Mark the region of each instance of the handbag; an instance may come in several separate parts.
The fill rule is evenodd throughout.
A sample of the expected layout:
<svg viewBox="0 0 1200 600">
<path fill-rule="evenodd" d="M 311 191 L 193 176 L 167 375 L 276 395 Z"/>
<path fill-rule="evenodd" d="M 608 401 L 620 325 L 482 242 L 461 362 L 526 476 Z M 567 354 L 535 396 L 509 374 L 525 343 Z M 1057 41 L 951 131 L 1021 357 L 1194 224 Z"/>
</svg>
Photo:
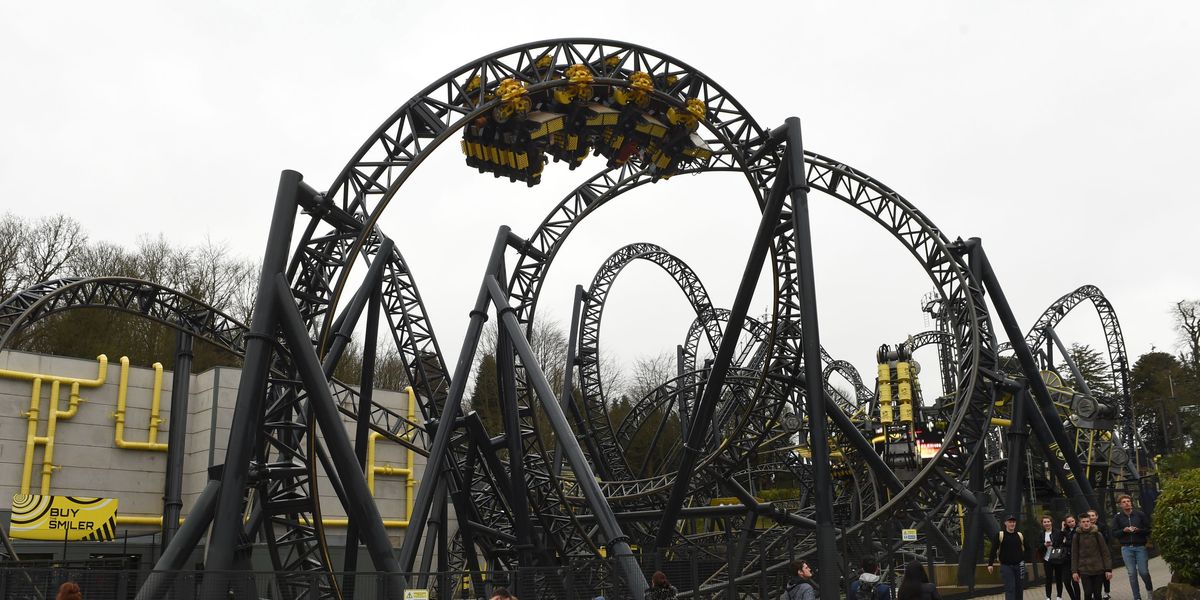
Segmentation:
<svg viewBox="0 0 1200 600">
<path fill-rule="evenodd" d="M 1059 564 L 1063 562 L 1065 558 L 1065 548 L 1059 547 L 1053 547 L 1048 550 L 1046 556 L 1047 563 Z"/>
</svg>

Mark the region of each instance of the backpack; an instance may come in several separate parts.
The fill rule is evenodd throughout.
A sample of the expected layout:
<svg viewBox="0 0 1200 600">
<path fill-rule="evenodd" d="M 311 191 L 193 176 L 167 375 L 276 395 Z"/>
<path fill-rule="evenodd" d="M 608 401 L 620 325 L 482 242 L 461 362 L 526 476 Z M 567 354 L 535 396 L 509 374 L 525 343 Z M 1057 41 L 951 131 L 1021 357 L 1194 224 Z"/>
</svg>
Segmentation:
<svg viewBox="0 0 1200 600">
<path fill-rule="evenodd" d="M 799 582 L 785 588 L 785 591 L 780 596 L 778 600 L 798 600 L 800 597 L 799 589 L 803 582 Z"/>
<path fill-rule="evenodd" d="M 879 585 L 880 581 L 870 582 L 865 582 L 860 580 L 854 598 L 849 600 L 874 600 L 877 586 Z"/>
</svg>

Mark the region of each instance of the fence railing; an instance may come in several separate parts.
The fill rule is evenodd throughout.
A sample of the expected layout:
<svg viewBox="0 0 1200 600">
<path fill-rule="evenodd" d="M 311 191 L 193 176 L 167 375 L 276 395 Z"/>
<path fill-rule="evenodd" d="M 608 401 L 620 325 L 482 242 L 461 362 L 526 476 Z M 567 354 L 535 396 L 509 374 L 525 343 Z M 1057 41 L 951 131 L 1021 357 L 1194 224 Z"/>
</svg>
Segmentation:
<svg viewBox="0 0 1200 600">
<path fill-rule="evenodd" d="M 393 600 L 386 594 L 388 575 L 374 572 L 343 573 L 238 571 L 234 572 L 193 571 L 165 572 L 130 569 L 122 561 L 90 561 L 79 563 L 0 562 L 0 598 L 11 600 L 53 600 L 60 585 L 68 580 L 79 584 L 86 599 L 132 600 L 147 582 L 161 593 L 156 597 L 171 600 L 310 600 L 339 597 L 334 586 L 346 600 Z M 505 587 L 523 600 L 546 598 L 569 600 L 626 600 L 632 597 L 614 564 L 607 560 L 588 560 L 561 567 L 542 567 L 503 571 L 411 573 L 404 576 L 407 588 L 432 600 L 463 600 L 490 597 L 495 587 Z M 662 561 L 658 566 L 680 590 L 702 589 L 699 593 L 682 595 L 702 600 L 751 599 L 775 599 L 783 588 L 783 574 L 764 574 L 731 587 L 720 585 L 721 561 L 676 561 Z M 222 577 L 232 592 L 205 596 L 204 580 L 211 577 Z"/>
</svg>

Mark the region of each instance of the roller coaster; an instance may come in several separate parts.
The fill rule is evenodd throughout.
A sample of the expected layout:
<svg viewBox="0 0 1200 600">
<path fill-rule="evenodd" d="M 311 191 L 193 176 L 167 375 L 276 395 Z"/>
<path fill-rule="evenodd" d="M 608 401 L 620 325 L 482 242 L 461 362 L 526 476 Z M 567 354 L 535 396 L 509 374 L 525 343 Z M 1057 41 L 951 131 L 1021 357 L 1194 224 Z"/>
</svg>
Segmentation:
<svg viewBox="0 0 1200 600">
<path fill-rule="evenodd" d="M 624 584 L 609 596 L 642 599 L 647 572 L 682 556 L 707 566 L 680 589 L 682 597 L 766 597 L 758 581 L 782 579 L 790 559 L 806 557 L 819 566 L 823 597 L 836 597 L 844 565 L 866 554 L 958 563 L 958 583 L 968 586 L 997 516 L 1065 496 L 1073 510 L 1110 507 L 1113 495 L 1153 486 L 1154 472 L 1134 436 L 1127 358 L 1116 313 L 1097 287 L 1085 286 L 1055 301 L 1027 332 L 1019 328 L 979 239 L 951 239 L 909 200 L 845 162 L 803 149 L 798 119 L 772 129 L 760 123 L 721 86 L 692 66 L 649 48 L 607 40 L 573 39 L 524 44 L 471 61 L 421 90 L 383 122 L 323 192 L 289 170 L 282 175 L 269 233 L 252 324 L 247 326 L 182 293 L 145 281 L 117 278 L 50 281 L 24 291 L 0 303 L 0 349 L 53 313 L 98 306 L 141 315 L 239 355 L 245 363 L 226 457 L 137 598 L 162 598 L 192 549 L 209 537 L 204 593 L 253 597 L 230 573 L 248 568 L 250 552 L 265 546 L 286 598 L 350 598 L 354 592 L 333 574 L 357 566 L 332 562 L 314 481 L 329 479 L 354 527 L 347 546 L 365 545 L 375 570 L 386 574 L 389 598 L 417 586 L 440 598 L 482 598 L 488 571 L 526 572 L 512 582 L 522 596 L 555 597 L 556 578 L 535 570 L 601 559 Z M 693 269 L 663 247 L 643 242 L 616 249 L 587 285 L 576 288 L 564 385 L 553 390 L 527 342 L 548 271 L 576 226 L 617 197 L 648 183 L 713 172 L 741 173 L 762 216 L 732 307 L 715 307 Z M 468 168 L 533 187 L 547 164 L 600 165 L 526 236 L 499 228 L 453 370 L 446 362 L 410 268 L 378 220 L 430 153 L 457 138 Z M 928 275 L 933 291 L 925 306 L 938 327 L 878 349 L 875 385 L 820 346 L 808 208 L 812 193 L 845 202 L 891 235 Z M 600 327 L 608 294 L 624 267 L 638 260 L 656 264 L 676 283 L 696 316 L 678 348 L 678 372 L 616 418 L 600 376 Z M 392 548 L 341 419 L 349 418 L 430 458 L 401 548 Z M 382 407 L 331 374 L 364 312 L 368 323 L 386 322 L 418 400 L 420 423 Z M 1053 327 L 1085 299 L 1096 307 L 1107 343 L 1114 398 L 1092 392 L 1079 372 L 1057 373 L 1053 352 L 1070 359 Z M 503 426 L 492 432 L 462 402 L 473 360 L 481 351 L 496 355 Z M 935 343 L 942 395 L 923 394 L 915 350 Z M 774 283 L 769 314 L 751 318 L 748 305 L 765 265 Z M 753 482 L 787 482 L 795 497 L 762 500 Z M 498 323 L 497 345 L 480 349 L 481 329 L 492 314 Z M 350 271 L 359 260 L 370 267 L 360 287 L 352 289 Z M 629 453 L 635 438 L 651 441 L 637 461 Z M 724 532 L 697 525 L 703 519 L 722 519 Z M 410 575 L 461 572 L 460 578 Z M 906 531 L 915 530 L 925 543 L 914 545 Z M 363 372 L 372 371 L 373 351 L 367 352 Z"/>
</svg>

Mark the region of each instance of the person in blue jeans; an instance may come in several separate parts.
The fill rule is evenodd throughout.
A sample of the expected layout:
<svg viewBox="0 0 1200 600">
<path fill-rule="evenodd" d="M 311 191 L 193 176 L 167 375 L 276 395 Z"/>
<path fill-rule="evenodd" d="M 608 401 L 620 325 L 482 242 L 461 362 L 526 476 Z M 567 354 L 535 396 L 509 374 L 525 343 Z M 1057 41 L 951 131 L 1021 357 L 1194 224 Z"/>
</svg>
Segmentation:
<svg viewBox="0 0 1200 600">
<path fill-rule="evenodd" d="M 1022 533 L 1017 531 L 1017 515 L 1010 515 L 1005 520 L 1004 527 L 993 540 L 987 568 L 989 574 L 994 572 L 994 564 L 999 557 L 1001 576 L 1004 586 L 1006 600 L 1019 600 L 1022 596 L 1022 585 L 1024 581 L 1024 562 L 1027 552 L 1025 547 Z"/>
<path fill-rule="evenodd" d="M 1148 554 L 1146 546 L 1151 533 L 1151 520 L 1144 512 L 1134 509 L 1131 495 L 1123 494 L 1118 499 L 1120 510 L 1114 517 L 1110 531 L 1114 532 L 1121 545 L 1121 555 L 1127 570 L 1134 600 L 1142 600 L 1141 592 L 1138 580 L 1139 575 L 1145 584 L 1148 595 L 1153 596 L 1153 587 L 1148 566 Z"/>
</svg>

